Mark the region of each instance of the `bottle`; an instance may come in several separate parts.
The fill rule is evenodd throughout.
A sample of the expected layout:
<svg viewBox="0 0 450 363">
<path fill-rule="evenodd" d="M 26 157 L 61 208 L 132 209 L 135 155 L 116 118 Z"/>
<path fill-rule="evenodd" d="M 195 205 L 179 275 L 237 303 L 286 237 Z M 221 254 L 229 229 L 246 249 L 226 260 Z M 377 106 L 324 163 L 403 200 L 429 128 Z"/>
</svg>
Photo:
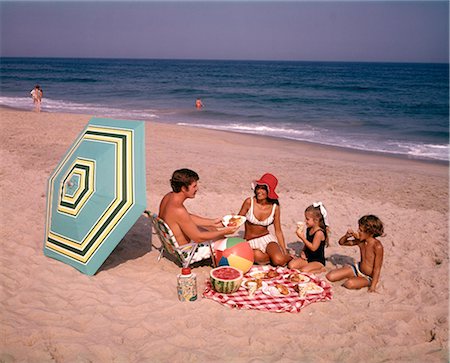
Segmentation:
<svg viewBox="0 0 450 363">
<path fill-rule="evenodd" d="M 186 268 L 182 268 L 181 273 L 177 275 L 177 281 L 178 299 L 181 301 L 195 301 L 197 298 L 197 282 L 195 273 L 192 273 L 190 268 L 188 267 Z"/>
</svg>

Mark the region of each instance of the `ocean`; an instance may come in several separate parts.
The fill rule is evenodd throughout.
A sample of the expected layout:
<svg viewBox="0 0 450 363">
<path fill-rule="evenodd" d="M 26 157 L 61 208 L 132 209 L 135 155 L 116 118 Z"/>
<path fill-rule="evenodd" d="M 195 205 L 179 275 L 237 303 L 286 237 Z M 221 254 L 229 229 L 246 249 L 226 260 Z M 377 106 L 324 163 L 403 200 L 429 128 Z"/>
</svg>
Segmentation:
<svg viewBox="0 0 450 363">
<path fill-rule="evenodd" d="M 237 132 L 264 135 L 360 150 L 393 154 L 415 159 L 449 161 L 449 64 L 260 61 L 174 60 L 33 58 L 1 58 L 0 105 L 27 110 L 34 109 L 29 92 L 38 83 L 45 93 L 41 111 L 94 114 L 115 118 L 154 121 Z M 203 101 L 204 108 L 198 110 L 193 106 L 197 97 Z"/>
</svg>

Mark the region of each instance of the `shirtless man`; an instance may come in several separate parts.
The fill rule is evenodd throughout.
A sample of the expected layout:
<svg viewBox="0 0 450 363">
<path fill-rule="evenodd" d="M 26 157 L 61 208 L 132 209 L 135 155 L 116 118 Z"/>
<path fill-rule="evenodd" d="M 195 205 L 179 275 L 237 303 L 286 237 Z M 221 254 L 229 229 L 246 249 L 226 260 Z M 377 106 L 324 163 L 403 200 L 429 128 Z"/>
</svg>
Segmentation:
<svg viewBox="0 0 450 363">
<path fill-rule="evenodd" d="M 216 219 L 211 219 L 202 217 L 189 213 L 184 205 L 185 199 L 194 199 L 198 189 L 198 183 L 199 177 L 197 173 L 188 169 L 181 169 L 174 172 L 170 181 L 171 185 L 173 191 L 166 194 L 161 201 L 159 211 L 159 217 L 163 219 L 170 227 L 179 245 L 183 245 L 193 241 L 199 243 L 211 240 L 222 238 L 226 235 L 234 233 L 239 228 L 235 226 L 229 227 L 223 227 L 220 218 Z"/>
<path fill-rule="evenodd" d="M 380 241 L 376 237 L 384 235 L 384 228 L 382 222 L 375 215 L 368 215 L 360 218 L 358 222 L 360 230 L 356 233 L 349 229 L 345 235 L 340 238 L 339 244 L 347 246 L 358 246 L 360 250 L 361 263 L 353 265 L 347 265 L 329 272 L 326 276 L 328 280 L 333 282 L 340 280 L 347 279 L 343 286 L 349 289 L 359 289 L 365 287 L 369 287 L 368 292 L 376 292 L 376 287 L 379 281 L 381 268 L 383 260 L 384 249 Z"/>
<path fill-rule="evenodd" d="M 33 109 L 37 112 L 40 112 L 41 108 L 41 103 L 43 96 L 43 92 L 39 85 L 36 85 L 35 87 L 30 93 L 33 100 L 34 106 L 35 104 L 35 109 Z"/>
</svg>

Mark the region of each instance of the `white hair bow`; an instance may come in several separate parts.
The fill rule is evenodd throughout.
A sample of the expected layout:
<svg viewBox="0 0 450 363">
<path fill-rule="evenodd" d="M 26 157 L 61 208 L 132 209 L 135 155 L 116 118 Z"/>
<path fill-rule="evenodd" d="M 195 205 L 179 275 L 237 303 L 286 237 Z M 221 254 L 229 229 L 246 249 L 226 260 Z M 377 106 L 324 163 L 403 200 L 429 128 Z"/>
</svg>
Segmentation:
<svg viewBox="0 0 450 363">
<path fill-rule="evenodd" d="M 325 225 L 328 226 L 329 226 L 328 218 L 328 214 L 327 211 L 324 206 L 322 202 L 319 202 L 321 201 L 313 203 L 314 208 L 315 207 L 320 207 L 320 211 L 323 217 Z"/>
</svg>

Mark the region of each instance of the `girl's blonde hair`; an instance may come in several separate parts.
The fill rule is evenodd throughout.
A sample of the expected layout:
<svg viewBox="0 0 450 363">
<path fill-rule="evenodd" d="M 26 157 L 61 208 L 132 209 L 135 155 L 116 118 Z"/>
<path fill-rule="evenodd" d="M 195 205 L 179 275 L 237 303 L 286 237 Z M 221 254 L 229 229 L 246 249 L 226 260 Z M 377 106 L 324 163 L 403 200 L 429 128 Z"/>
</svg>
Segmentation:
<svg viewBox="0 0 450 363">
<path fill-rule="evenodd" d="M 325 242 L 327 248 L 329 245 L 329 241 L 330 229 L 325 223 L 325 222 L 324 218 L 320 209 L 320 206 L 314 207 L 314 205 L 310 205 L 310 206 L 306 208 L 305 213 L 312 213 L 314 217 L 318 219 L 319 221 L 319 227 L 323 230 L 325 237 Z"/>
</svg>

